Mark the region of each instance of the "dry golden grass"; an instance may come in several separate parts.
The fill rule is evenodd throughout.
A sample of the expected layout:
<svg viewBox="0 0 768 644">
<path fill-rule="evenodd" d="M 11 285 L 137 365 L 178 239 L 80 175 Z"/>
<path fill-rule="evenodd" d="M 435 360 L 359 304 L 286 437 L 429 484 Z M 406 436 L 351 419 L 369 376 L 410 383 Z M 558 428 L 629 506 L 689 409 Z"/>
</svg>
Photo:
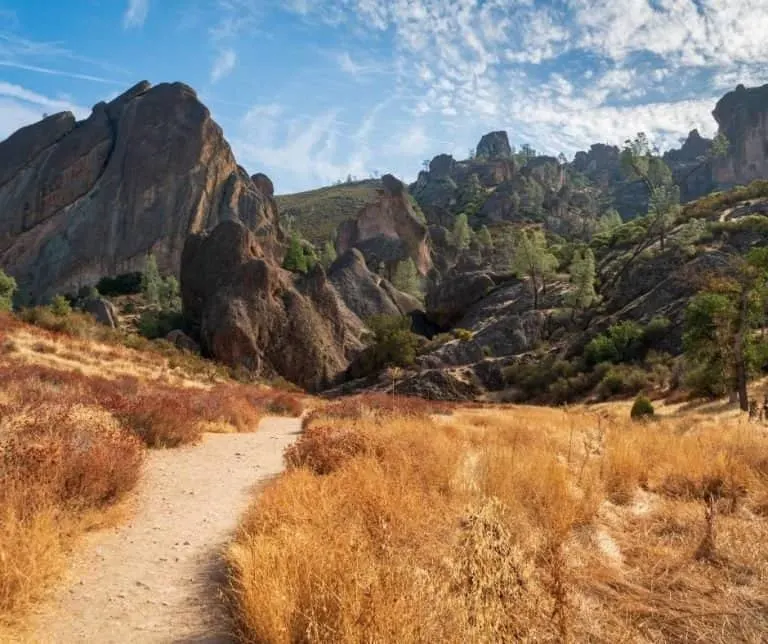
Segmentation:
<svg viewBox="0 0 768 644">
<path fill-rule="evenodd" d="M 768 436 L 762 428 L 731 419 L 679 418 L 637 425 L 605 408 L 599 415 L 581 408 L 568 411 L 520 407 L 456 412 L 451 416 L 382 413 L 359 402 L 313 415 L 298 443 L 285 454 L 290 469 L 264 492 L 245 518 L 229 556 L 234 603 L 244 642 L 510 642 L 514 641 L 689 642 L 765 641 L 768 623 Z"/>
<path fill-rule="evenodd" d="M 19 322 L 15 317 L 0 313 L 0 629 L 19 619 L 66 563 L 66 556 L 79 535 L 119 516 L 122 500 L 133 489 L 140 475 L 145 447 L 171 447 L 197 441 L 204 431 L 254 431 L 264 413 L 301 414 L 302 401 L 294 395 L 260 386 L 248 386 L 230 382 L 211 383 L 204 375 L 196 381 L 187 373 L 174 374 L 165 358 L 122 347 L 106 345 L 41 330 Z"/>
</svg>

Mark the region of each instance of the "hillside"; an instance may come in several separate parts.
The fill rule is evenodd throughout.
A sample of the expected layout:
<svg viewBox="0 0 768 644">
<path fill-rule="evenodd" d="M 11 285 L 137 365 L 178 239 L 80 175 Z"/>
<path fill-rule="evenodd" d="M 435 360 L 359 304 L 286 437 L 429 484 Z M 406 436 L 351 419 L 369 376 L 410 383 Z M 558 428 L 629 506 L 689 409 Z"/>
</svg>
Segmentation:
<svg viewBox="0 0 768 644">
<path fill-rule="evenodd" d="M 345 183 L 294 194 L 277 195 L 276 200 L 280 210 L 282 222 L 298 230 L 304 238 L 318 246 L 333 237 L 340 224 L 346 220 L 354 218 L 365 205 L 376 200 L 377 192 L 382 186 L 381 180 L 364 180 L 364 181 Z"/>
</svg>

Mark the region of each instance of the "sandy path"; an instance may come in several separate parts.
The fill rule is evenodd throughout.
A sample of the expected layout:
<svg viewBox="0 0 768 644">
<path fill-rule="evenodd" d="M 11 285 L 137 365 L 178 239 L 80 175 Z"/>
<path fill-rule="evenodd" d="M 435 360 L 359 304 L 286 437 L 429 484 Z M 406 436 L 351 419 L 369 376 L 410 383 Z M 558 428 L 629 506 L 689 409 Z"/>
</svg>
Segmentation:
<svg viewBox="0 0 768 644">
<path fill-rule="evenodd" d="M 36 612 L 30 641 L 42 643 L 113 643 L 230 642 L 228 621 L 221 597 L 222 551 L 252 497 L 254 485 L 282 471 L 282 450 L 295 439 L 301 423 L 298 419 L 270 418 L 263 420 L 258 432 L 251 434 L 209 435 L 197 446 L 150 453 L 137 497 L 136 514 L 117 528 L 92 534 L 78 549 L 67 576 L 52 598 Z"/>
</svg>

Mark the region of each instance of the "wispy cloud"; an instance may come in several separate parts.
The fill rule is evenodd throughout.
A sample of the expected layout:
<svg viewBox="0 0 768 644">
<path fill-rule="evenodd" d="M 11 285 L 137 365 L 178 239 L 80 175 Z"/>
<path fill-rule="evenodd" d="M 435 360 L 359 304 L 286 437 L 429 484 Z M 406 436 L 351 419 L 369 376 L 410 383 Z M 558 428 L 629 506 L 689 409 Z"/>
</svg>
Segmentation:
<svg viewBox="0 0 768 644">
<path fill-rule="evenodd" d="M 0 61 L 0 67 L 7 67 L 44 74 L 64 77 L 95 82 L 100 83 L 114 85 L 123 85 L 125 81 L 120 81 L 96 76 L 38 66 L 25 64 L 12 61 Z"/>
<path fill-rule="evenodd" d="M 334 54 L 334 58 L 337 63 L 340 70 L 346 74 L 359 78 L 374 74 L 382 74 L 390 71 L 384 63 L 364 59 L 362 56 L 358 57 L 354 57 L 347 51 Z"/>
<path fill-rule="evenodd" d="M 128 5 L 124 14 L 123 15 L 123 26 L 126 28 L 134 28 L 143 26 L 148 16 L 150 0 L 128 0 Z"/>
<path fill-rule="evenodd" d="M 79 117 L 85 116 L 89 111 L 76 105 L 69 100 L 55 99 L 27 89 L 21 86 L 0 81 L 0 96 L 5 98 L 16 99 L 20 101 L 52 110 L 65 111 L 73 111 Z"/>
<path fill-rule="evenodd" d="M 90 110 L 65 99 L 52 98 L 21 86 L 0 81 L 0 141 L 4 139 L 19 128 L 41 119 L 44 113 L 67 111 L 73 112 L 77 119 L 86 118 Z"/>
<path fill-rule="evenodd" d="M 237 60 L 236 52 L 230 47 L 219 52 L 214 62 L 211 72 L 210 78 L 212 83 L 216 83 L 228 75 L 234 70 Z"/>
</svg>

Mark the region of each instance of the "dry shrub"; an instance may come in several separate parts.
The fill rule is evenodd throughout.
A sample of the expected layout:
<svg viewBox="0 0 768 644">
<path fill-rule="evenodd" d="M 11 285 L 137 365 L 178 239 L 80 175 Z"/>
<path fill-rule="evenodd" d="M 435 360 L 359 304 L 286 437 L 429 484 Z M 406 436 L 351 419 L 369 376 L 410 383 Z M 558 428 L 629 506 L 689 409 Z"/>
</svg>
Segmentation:
<svg viewBox="0 0 768 644">
<path fill-rule="evenodd" d="M 339 429 L 327 426 L 314 426 L 305 430 L 297 441 L 286 449 L 284 456 L 287 465 L 290 469 L 305 467 L 319 475 L 329 474 L 337 470 L 344 462 L 353 457 L 364 454 L 368 449 L 368 442 L 363 434 L 352 429 Z"/>
<path fill-rule="evenodd" d="M 302 402 L 295 396 L 285 392 L 273 392 L 273 394 L 267 401 L 266 410 L 271 414 L 293 417 L 300 417 L 304 410 Z"/>
<path fill-rule="evenodd" d="M 103 408 L 69 401 L 69 392 L 49 382 L 40 381 L 29 393 L 24 385 L 12 384 L 4 389 L 7 396 L 0 417 L 0 622 L 6 622 L 19 614 L 60 570 L 64 554 L 71 539 L 84 529 L 86 520 L 91 524 L 93 516 L 119 501 L 135 486 L 141 470 L 143 447 L 140 441 Z"/>
<path fill-rule="evenodd" d="M 243 636 L 246 641 L 282 642 L 443 641 L 445 632 L 460 632 L 461 622 L 449 601 L 439 601 L 450 593 L 444 581 L 448 575 L 444 558 L 449 552 L 447 542 L 458 512 L 445 497 L 417 484 L 405 496 L 401 492 L 403 481 L 389 475 L 379 461 L 365 456 L 348 461 L 345 467 L 328 476 L 318 477 L 305 468 L 294 469 L 284 477 L 287 485 L 278 485 L 266 490 L 258 507 L 248 516 L 229 555 Z"/>
<path fill-rule="evenodd" d="M 599 416 L 587 411 L 511 407 L 495 410 L 461 410 L 446 418 L 423 413 L 400 417 L 389 408 L 355 399 L 332 402 L 312 414 L 303 437 L 287 452 L 288 472 L 270 486 L 246 518 L 229 555 L 236 608 L 244 641 L 297 642 L 406 641 L 410 642 L 581 641 L 761 641 L 768 630 L 767 562 L 763 545 L 768 539 L 768 478 L 766 474 L 768 436 L 757 429 L 692 417 L 639 425 L 630 422 L 624 409 Z"/>
<path fill-rule="evenodd" d="M 150 447 L 174 447 L 199 440 L 208 423 L 224 425 L 236 431 L 252 431 L 256 429 L 269 398 L 262 394 L 252 395 L 250 387 L 236 385 L 219 385 L 209 389 L 175 387 L 158 381 L 141 381 L 134 377 L 108 379 L 70 371 L 64 371 L 42 366 L 11 363 L 0 365 L 0 387 L 15 385 L 20 391 L 26 405 L 33 403 L 41 394 L 45 397 L 49 388 L 54 388 L 72 403 L 81 402 L 94 403 L 112 413 L 127 427 L 133 431 Z"/>
<path fill-rule="evenodd" d="M 354 420 L 363 418 L 378 417 L 423 418 L 436 414 L 449 414 L 453 406 L 448 403 L 417 398 L 371 393 L 347 397 L 332 401 L 316 409 L 305 417 L 305 426 L 309 425 L 314 419 L 321 417 L 339 420 Z"/>
</svg>

